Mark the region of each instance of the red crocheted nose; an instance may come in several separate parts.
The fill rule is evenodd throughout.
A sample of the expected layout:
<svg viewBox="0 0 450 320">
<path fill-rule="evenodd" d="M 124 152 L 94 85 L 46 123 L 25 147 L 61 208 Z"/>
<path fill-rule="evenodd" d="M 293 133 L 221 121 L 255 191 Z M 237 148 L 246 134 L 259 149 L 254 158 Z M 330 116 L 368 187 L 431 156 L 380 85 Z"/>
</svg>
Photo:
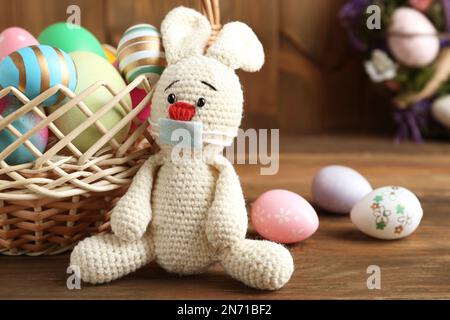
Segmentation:
<svg viewBox="0 0 450 320">
<path fill-rule="evenodd" d="M 185 121 L 190 121 L 195 115 L 195 107 L 191 104 L 184 102 L 177 102 L 169 106 L 169 115 L 172 120 Z"/>
</svg>

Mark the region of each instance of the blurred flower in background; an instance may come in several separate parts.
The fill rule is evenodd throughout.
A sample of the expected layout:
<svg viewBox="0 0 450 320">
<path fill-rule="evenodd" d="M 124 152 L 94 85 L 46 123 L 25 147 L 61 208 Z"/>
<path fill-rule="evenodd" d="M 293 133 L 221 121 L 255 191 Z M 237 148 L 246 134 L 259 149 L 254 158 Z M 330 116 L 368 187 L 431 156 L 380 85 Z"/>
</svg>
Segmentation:
<svg viewBox="0 0 450 320">
<path fill-rule="evenodd" d="M 364 65 L 367 73 L 370 77 L 372 81 L 378 83 L 395 78 L 397 74 L 397 67 L 395 63 L 383 50 L 375 49 L 372 53 L 371 60 L 366 61 Z"/>
<path fill-rule="evenodd" d="M 410 0 L 408 1 L 410 6 L 420 11 L 425 12 L 430 8 L 433 2 L 433 0 Z"/>
<path fill-rule="evenodd" d="M 339 17 L 346 29 L 351 47 L 361 54 L 365 70 L 371 81 L 384 90 L 387 96 L 386 105 L 393 109 L 393 118 L 398 130 L 395 137 L 396 141 L 411 139 L 417 142 L 423 142 L 423 135 L 431 137 L 450 137 L 450 126 L 446 125 L 450 122 L 450 112 L 440 113 L 448 115 L 449 119 L 437 119 L 431 112 L 433 105 L 438 98 L 450 95 L 450 0 L 351 0 L 343 5 L 339 13 Z M 378 12 L 381 23 L 381 29 L 370 30 L 367 26 L 367 20 L 371 15 L 367 10 L 370 5 L 375 5 L 381 8 Z M 434 45 L 434 52 L 430 53 L 430 42 Z M 429 57 L 425 62 L 423 56 Z M 450 103 L 446 108 L 450 110 Z"/>
<path fill-rule="evenodd" d="M 351 0 L 344 5 L 341 9 L 339 14 L 339 18 L 343 21 L 345 25 L 347 30 L 350 43 L 355 50 L 360 51 L 368 50 L 368 46 L 362 41 L 361 41 L 357 31 L 361 27 L 361 23 L 365 14 L 367 7 L 373 3 L 373 0 Z"/>
</svg>

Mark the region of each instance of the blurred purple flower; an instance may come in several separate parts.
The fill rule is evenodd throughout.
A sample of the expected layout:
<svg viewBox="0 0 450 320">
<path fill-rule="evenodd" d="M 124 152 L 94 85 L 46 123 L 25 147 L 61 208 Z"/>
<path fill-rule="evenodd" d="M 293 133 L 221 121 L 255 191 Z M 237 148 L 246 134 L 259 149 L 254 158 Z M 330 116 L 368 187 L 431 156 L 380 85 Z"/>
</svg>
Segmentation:
<svg viewBox="0 0 450 320">
<path fill-rule="evenodd" d="M 442 48 L 446 47 L 450 45 L 450 43 L 449 39 L 441 39 L 443 38 L 439 39 L 440 43 L 440 47 Z"/>
<path fill-rule="evenodd" d="M 432 100 L 426 99 L 416 103 L 409 108 L 404 110 L 399 109 L 394 107 L 393 112 L 394 121 L 397 125 L 397 131 L 394 139 L 397 143 L 408 140 L 411 140 L 417 143 L 424 143 L 422 132 L 434 133 L 435 134 L 443 134 L 448 130 L 434 120 L 431 113 Z"/>
<path fill-rule="evenodd" d="M 361 52 L 366 51 L 368 50 L 368 46 L 358 38 L 358 36 L 353 31 L 349 30 L 347 30 L 348 38 L 349 38 L 349 42 L 352 48 L 356 51 Z"/>
<path fill-rule="evenodd" d="M 447 32 L 450 32 L 450 0 L 442 0 L 441 3 L 443 8 L 445 19 L 446 22 Z"/>
<path fill-rule="evenodd" d="M 373 4 L 373 0 L 352 0 L 344 4 L 339 13 L 340 20 L 341 19 L 346 21 L 355 22 L 359 20 L 366 10 L 366 8 L 372 4 Z"/>
<path fill-rule="evenodd" d="M 368 49 L 367 45 L 359 39 L 354 30 L 360 26 L 361 19 L 367 8 L 369 6 L 373 3 L 374 0 L 352 0 L 344 4 L 339 13 L 339 17 L 344 23 L 346 27 L 350 43 L 353 48 L 357 51 L 364 51 Z"/>
</svg>

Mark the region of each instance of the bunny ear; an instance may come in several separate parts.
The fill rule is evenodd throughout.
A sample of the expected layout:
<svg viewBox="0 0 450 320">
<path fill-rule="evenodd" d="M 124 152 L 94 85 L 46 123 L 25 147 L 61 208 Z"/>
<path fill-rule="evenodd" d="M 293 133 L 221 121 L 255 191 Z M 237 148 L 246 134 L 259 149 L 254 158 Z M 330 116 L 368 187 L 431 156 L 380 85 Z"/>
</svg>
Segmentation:
<svg viewBox="0 0 450 320">
<path fill-rule="evenodd" d="M 253 72 L 258 71 L 264 63 L 264 51 L 261 43 L 250 27 L 243 23 L 239 22 L 231 22 L 224 26 L 213 45 L 207 51 L 206 55 L 219 61 L 233 69 L 243 69 L 244 71 Z"/>
<path fill-rule="evenodd" d="M 161 24 L 161 31 L 166 57 L 169 64 L 174 64 L 183 58 L 191 55 L 202 54 L 211 33 L 211 26 L 208 20 L 201 14 L 195 10 L 184 7 L 178 7 L 169 12 Z"/>
</svg>

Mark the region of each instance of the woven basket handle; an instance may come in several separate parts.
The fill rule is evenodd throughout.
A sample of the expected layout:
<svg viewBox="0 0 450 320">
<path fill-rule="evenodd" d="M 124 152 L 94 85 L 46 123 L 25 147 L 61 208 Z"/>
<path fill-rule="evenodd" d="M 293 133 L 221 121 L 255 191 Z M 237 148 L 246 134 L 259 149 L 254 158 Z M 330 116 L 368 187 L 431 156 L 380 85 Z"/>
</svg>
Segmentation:
<svg viewBox="0 0 450 320">
<path fill-rule="evenodd" d="M 201 13 L 207 17 L 212 27 L 212 32 L 206 47 L 205 51 L 213 44 L 217 37 L 222 27 L 220 19 L 220 9 L 219 0 L 201 0 L 200 3 L 201 9 Z"/>
</svg>

